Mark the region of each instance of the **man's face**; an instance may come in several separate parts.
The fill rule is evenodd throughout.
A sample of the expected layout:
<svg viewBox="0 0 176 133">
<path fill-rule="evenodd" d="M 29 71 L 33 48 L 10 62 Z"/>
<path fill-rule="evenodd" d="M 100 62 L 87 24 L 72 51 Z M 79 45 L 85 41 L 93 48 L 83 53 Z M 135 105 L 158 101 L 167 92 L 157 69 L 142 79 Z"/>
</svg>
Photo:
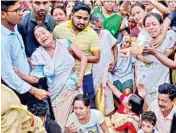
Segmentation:
<svg viewBox="0 0 176 133">
<path fill-rule="evenodd" d="M 168 94 L 159 94 L 158 97 L 158 104 L 161 111 L 162 112 L 166 112 L 171 109 L 173 105 L 171 100 L 170 99 Z"/>
<path fill-rule="evenodd" d="M 13 25 L 21 23 L 22 19 L 23 12 L 22 11 L 22 3 L 18 2 L 15 3 L 15 4 L 8 7 L 7 11 L 2 11 L 1 14 L 1 18 L 7 21 L 8 23 Z"/>
<path fill-rule="evenodd" d="M 49 2 L 45 0 L 41 0 L 39 1 L 33 0 L 32 2 L 32 6 L 35 13 L 40 16 L 45 16 L 49 10 Z"/>
<path fill-rule="evenodd" d="M 90 16 L 88 12 L 84 10 L 80 10 L 78 11 L 73 14 L 72 15 L 72 23 L 74 27 L 81 31 L 88 26 L 89 22 L 89 18 Z"/>
</svg>

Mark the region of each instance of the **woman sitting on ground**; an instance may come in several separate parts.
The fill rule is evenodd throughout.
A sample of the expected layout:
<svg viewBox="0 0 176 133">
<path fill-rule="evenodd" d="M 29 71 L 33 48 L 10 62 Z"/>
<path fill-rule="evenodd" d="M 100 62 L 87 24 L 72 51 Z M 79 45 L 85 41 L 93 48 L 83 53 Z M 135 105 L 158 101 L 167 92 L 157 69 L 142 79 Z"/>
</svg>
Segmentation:
<svg viewBox="0 0 176 133">
<path fill-rule="evenodd" d="M 76 96 L 73 101 L 73 112 L 69 117 L 66 126 L 65 133 L 103 133 L 109 133 L 105 120 L 104 115 L 99 111 L 94 109 L 90 109 L 90 100 L 86 95 L 80 94 Z"/>
<path fill-rule="evenodd" d="M 139 130 L 140 126 L 140 119 L 139 115 L 142 113 L 143 109 L 144 102 L 143 98 L 133 93 L 128 96 L 126 96 L 117 89 L 112 83 L 108 82 L 109 88 L 111 88 L 112 92 L 120 99 L 121 104 L 117 111 L 110 117 L 111 121 L 111 122 L 113 126 L 117 132 L 124 132 L 126 131 L 128 133 L 135 133 Z"/>
</svg>

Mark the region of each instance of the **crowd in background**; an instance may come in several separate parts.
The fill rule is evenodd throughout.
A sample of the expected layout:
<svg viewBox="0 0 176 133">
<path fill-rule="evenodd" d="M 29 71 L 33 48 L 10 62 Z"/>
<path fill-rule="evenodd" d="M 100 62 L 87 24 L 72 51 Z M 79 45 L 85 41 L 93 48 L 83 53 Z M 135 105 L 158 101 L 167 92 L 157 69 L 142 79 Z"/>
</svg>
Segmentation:
<svg viewBox="0 0 176 133">
<path fill-rule="evenodd" d="M 176 133 L 176 42 L 176 0 L 164 0 L 160 1 L 154 0 L 62 0 L 53 1 L 41 0 L 29 0 L 23 1 L 19 0 L 13 1 L 1 1 L 1 90 L 1 131 L 4 133 L 21 133 L 25 132 L 44 133 L 148 133 Z"/>
</svg>

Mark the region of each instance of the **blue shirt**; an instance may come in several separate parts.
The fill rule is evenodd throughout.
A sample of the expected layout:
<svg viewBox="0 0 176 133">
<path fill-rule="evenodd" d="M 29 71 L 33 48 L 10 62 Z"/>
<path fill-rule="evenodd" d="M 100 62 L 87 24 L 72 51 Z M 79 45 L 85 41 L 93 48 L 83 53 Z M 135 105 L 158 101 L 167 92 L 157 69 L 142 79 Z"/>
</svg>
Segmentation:
<svg viewBox="0 0 176 133">
<path fill-rule="evenodd" d="M 1 77 L 4 82 L 10 87 L 18 92 L 22 94 L 27 92 L 30 90 L 31 86 L 31 85 L 24 81 L 17 75 L 13 69 L 13 67 L 15 67 L 21 71 L 23 73 L 27 75 L 30 73 L 31 69 L 26 57 L 24 45 L 22 38 L 20 34 L 17 29 L 17 25 L 14 27 L 15 31 L 13 32 L 11 31 L 7 28 L 2 25 L 1 26 L 1 59 L 2 63 L 1 64 Z"/>
<path fill-rule="evenodd" d="M 35 27 L 36 26 L 38 25 L 36 21 L 37 21 L 35 15 L 34 16 L 34 12 L 32 9 L 32 11 L 28 13 L 25 15 L 24 16 L 22 20 L 22 23 L 18 25 L 18 29 L 20 33 L 22 36 L 24 42 L 25 48 L 25 50 L 27 57 L 31 57 L 32 53 L 39 47 L 39 44 L 35 38 L 34 33 L 34 31 L 33 31 Z M 43 21 L 43 24 L 47 27 L 49 31 L 53 31 L 54 27 L 55 27 L 56 23 L 55 19 L 50 15 L 48 14 L 46 14 Z"/>
<path fill-rule="evenodd" d="M 176 31 L 176 11 L 174 11 L 168 14 L 170 15 L 166 16 L 170 19 L 171 23 L 172 24 L 170 24 L 173 30 Z"/>
</svg>

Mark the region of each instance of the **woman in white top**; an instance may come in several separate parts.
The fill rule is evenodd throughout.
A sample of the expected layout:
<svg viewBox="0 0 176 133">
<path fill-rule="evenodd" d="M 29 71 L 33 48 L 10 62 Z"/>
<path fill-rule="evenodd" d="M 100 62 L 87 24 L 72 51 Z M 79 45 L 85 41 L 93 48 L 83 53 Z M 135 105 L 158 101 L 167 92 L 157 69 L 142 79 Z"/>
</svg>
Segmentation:
<svg viewBox="0 0 176 133">
<path fill-rule="evenodd" d="M 159 85 L 164 83 L 168 83 L 170 82 L 169 77 L 169 68 L 163 65 L 157 58 L 152 55 L 136 55 L 138 64 L 136 74 L 136 79 L 137 85 L 139 84 L 143 84 L 147 90 L 147 94 L 146 99 L 147 104 L 150 104 L 152 101 L 157 99 Z M 136 46 L 130 48 L 130 53 L 132 53 L 137 54 L 135 53 L 141 54 L 144 48 L 147 47 L 151 47 L 156 50 L 163 54 L 166 54 L 167 49 L 172 48 L 174 45 L 176 41 L 176 34 L 173 30 L 169 30 L 163 43 L 157 48 L 152 47 L 150 43 L 152 39 L 156 38 L 161 34 L 162 22 L 162 18 L 159 14 L 155 13 L 149 13 L 144 19 L 144 23 L 145 29 L 140 32 L 136 42 Z M 125 51 L 120 51 L 127 55 L 130 54 L 126 52 L 129 50 L 123 50 Z"/>
<path fill-rule="evenodd" d="M 147 93 L 146 100 L 149 105 L 152 101 L 157 99 L 158 90 L 157 90 L 160 84 L 167 83 L 169 83 L 170 82 L 169 77 L 169 68 L 165 66 L 155 57 L 151 55 L 147 55 L 143 56 L 141 55 L 137 55 L 138 63 L 139 65 L 136 74 L 136 80 L 137 84 L 138 84 L 142 83 L 147 89 Z M 162 22 L 162 18 L 159 14 L 155 13 L 149 13 L 144 19 L 144 24 L 146 32 L 145 30 L 141 31 L 136 42 L 136 45 L 146 47 L 150 47 L 150 41 L 155 38 L 161 34 Z M 175 32 L 171 30 L 167 32 L 166 38 L 162 44 L 157 48 L 155 49 L 161 53 L 165 54 L 167 49 L 171 48 L 174 46 L 176 39 L 176 34 L 174 33 Z"/>
<path fill-rule="evenodd" d="M 73 101 L 73 112 L 69 117 L 66 126 L 65 133 L 109 133 L 105 120 L 104 116 L 103 115 L 100 111 L 94 109 L 90 109 L 90 102 L 89 98 L 86 95 L 80 94 L 76 96 Z"/>
<path fill-rule="evenodd" d="M 111 73 L 109 72 L 113 70 L 117 61 L 117 41 L 111 34 L 108 30 L 104 29 L 103 28 L 103 20 L 102 16 L 98 13 L 96 13 L 91 16 L 92 25 L 94 30 L 96 31 L 99 36 L 100 40 L 100 48 L 101 52 L 100 55 L 100 59 L 99 63 L 95 64 L 93 64 L 93 75 L 95 92 L 97 92 L 100 87 L 106 88 L 105 89 L 105 96 L 106 94 L 105 103 L 105 109 L 106 115 L 107 115 L 113 111 L 115 109 L 113 101 L 113 96 L 111 90 L 109 89 L 108 88 L 107 84 L 106 84 L 108 80 L 112 82 L 113 82 Z"/>
</svg>

